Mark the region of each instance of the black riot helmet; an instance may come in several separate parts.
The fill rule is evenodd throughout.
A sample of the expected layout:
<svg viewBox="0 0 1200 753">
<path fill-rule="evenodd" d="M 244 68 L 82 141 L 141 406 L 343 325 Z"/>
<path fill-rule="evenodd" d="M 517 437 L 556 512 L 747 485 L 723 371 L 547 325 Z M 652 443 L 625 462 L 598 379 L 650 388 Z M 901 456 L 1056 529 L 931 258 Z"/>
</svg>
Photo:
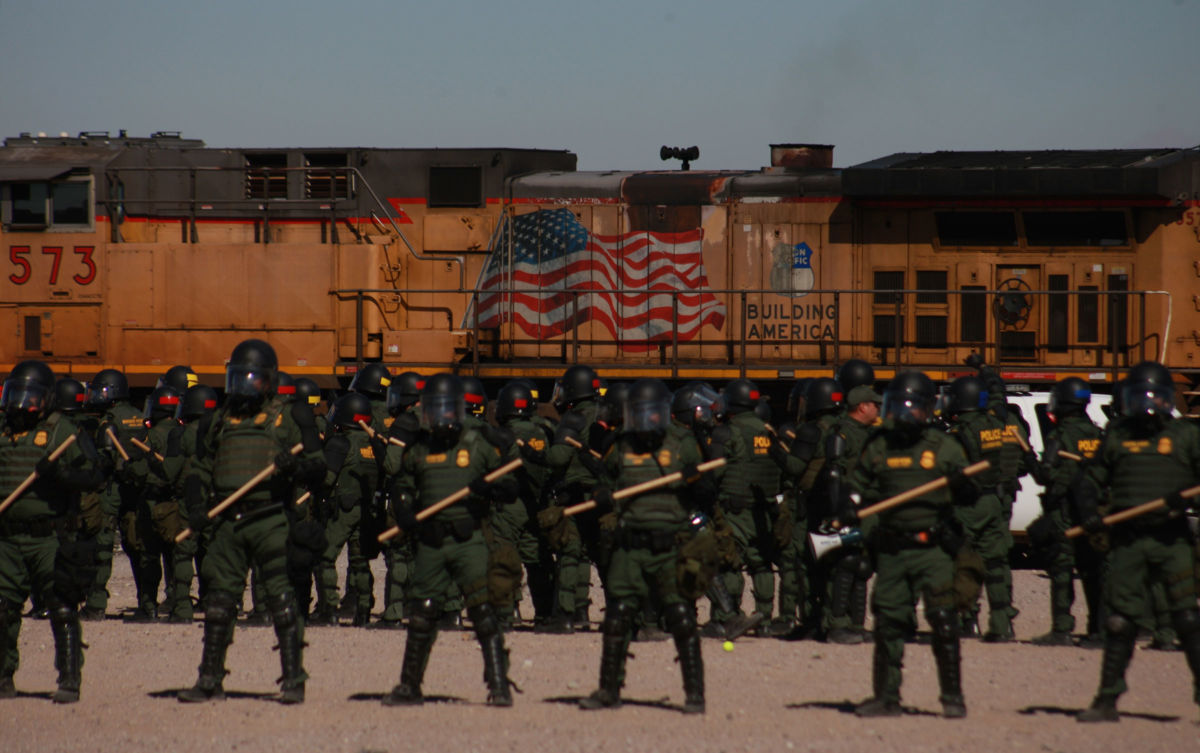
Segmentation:
<svg viewBox="0 0 1200 753">
<path fill-rule="evenodd" d="M 165 418 L 175 417 L 181 406 L 181 393 L 173 387 L 165 384 L 154 389 L 151 394 L 147 397 L 143 413 L 143 419 L 153 424 Z"/>
<path fill-rule="evenodd" d="M 552 401 L 556 409 L 561 412 L 574 404 L 585 400 L 596 399 L 599 395 L 601 380 L 597 374 L 591 367 L 584 365 L 576 365 L 567 369 L 555 385 L 555 390 Z"/>
<path fill-rule="evenodd" d="M 366 395 L 355 392 L 348 392 L 334 401 L 327 418 L 329 424 L 344 430 L 358 428 L 360 421 L 370 424 L 372 420 L 372 409 L 370 400 Z"/>
<path fill-rule="evenodd" d="M 488 406 L 488 398 L 482 381 L 475 376 L 465 376 L 460 378 L 463 386 L 463 395 L 466 412 L 481 418 L 485 414 Z"/>
<path fill-rule="evenodd" d="M 841 365 L 837 370 L 834 377 L 847 395 L 854 387 L 865 385 L 873 387 L 875 380 L 874 368 L 867 362 L 860 359 L 850 359 Z"/>
<path fill-rule="evenodd" d="M 532 396 L 532 391 L 527 385 L 525 380 L 513 380 L 508 383 L 500 390 L 497 400 L 497 409 L 496 416 L 498 421 L 503 423 L 514 418 L 522 418 L 534 415 L 536 408 L 536 399 Z"/>
<path fill-rule="evenodd" d="M 722 391 L 725 409 L 731 414 L 741 413 L 753 410 L 761 398 L 761 394 L 757 386 L 751 381 L 747 379 L 735 379 L 728 383 Z"/>
<path fill-rule="evenodd" d="M 787 418 L 798 423 L 804 420 L 805 416 L 806 406 L 804 395 L 811 378 L 802 378 L 794 382 L 789 394 L 786 407 Z"/>
<path fill-rule="evenodd" d="M 278 359 L 272 346 L 261 339 L 248 339 L 238 344 L 232 352 L 226 368 L 225 388 L 228 408 L 235 414 L 246 413 L 256 410 L 266 400 L 275 394 L 278 382 Z"/>
<path fill-rule="evenodd" d="M 87 386 L 87 394 L 85 405 L 89 410 L 102 412 L 110 408 L 117 402 L 129 400 L 130 396 L 128 382 L 124 374 L 116 369 L 103 369 L 96 374 Z"/>
<path fill-rule="evenodd" d="M 684 385 L 675 392 L 671 406 L 671 412 L 675 419 L 690 427 L 697 428 L 712 428 L 715 424 L 718 416 L 723 414 L 722 397 L 707 383 L 700 381 L 693 381 Z"/>
<path fill-rule="evenodd" d="M 1086 409 L 1092 394 L 1089 383 L 1079 377 L 1068 377 L 1054 384 L 1051 388 L 1047 408 L 1047 412 L 1059 418 L 1082 415 Z"/>
<path fill-rule="evenodd" d="M 625 382 L 618 382 L 610 384 L 599 403 L 596 421 L 611 429 L 619 428 L 623 425 L 625 407 L 632 384 Z"/>
<path fill-rule="evenodd" d="M 65 377 L 57 380 L 54 386 L 54 391 L 52 403 L 52 409 L 67 414 L 76 414 L 83 410 L 86 399 L 86 387 L 79 381 L 69 377 Z"/>
<path fill-rule="evenodd" d="M 465 414 L 462 382 L 458 376 L 447 373 L 439 373 L 427 379 L 420 398 L 422 414 L 434 437 L 443 441 L 455 441 L 462 430 Z"/>
<path fill-rule="evenodd" d="M 391 375 L 389 371 L 384 365 L 376 363 L 370 363 L 359 369 L 355 375 L 350 385 L 350 390 L 363 394 L 374 400 L 386 400 L 386 393 L 391 381 Z"/>
<path fill-rule="evenodd" d="M 28 360 L 17 364 L 5 380 L 0 395 L 0 406 L 12 422 L 20 428 L 26 428 L 27 423 L 50 410 L 55 387 L 55 378 L 51 369 L 40 360 Z"/>
<path fill-rule="evenodd" d="M 809 380 L 805 390 L 805 415 L 809 418 L 840 410 L 844 404 L 844 393 L 841 385 L 835 379 L 828 377 L 817 377 Z"/>
<path fill-rule="evenodd" d="M 314 380 L 304 377 L 295 379 L 294 383 L 295 389 L 295 394 L 294 399 L 299 402 L 312 406 L 316 406 L 321 400 L 321 392 L 320 388 Z"/>
<path fill-rule="evenodd" d="M 280 370 L 277 376 L 277 384 L 276 393 L 287 403 L 293 402 L 296 396 L 295 379 L 287 372 Z"/>
<path fill-rule="evenodd" d="M 184 394 L 180 402 L 178 411 L 175 417 L 186 422 L 196 420 L 215 410 L 218 404 L 218 395 L 215 389 L 206 385 L 198 384 L 189 389 Z"/>
<path fill-rule="evenodd" d="M 1170 416 L 1174 406 L 1175 394 L 1174 382 L 1168 369 L 1160 363 L 1153 361 L 1144 361 L 1131 368 L 1123 388 L 1122 405 L 1123 414 L 1127 416 L 1150 416 L 1165 418 Z"/>
<path fill-rule="evenodd" d="M 754 407 L 754 412 L 757 417 L 765 423 L 769 423 L 772 419 L 772 413 L 769 401 L 767 399 L 763 399 Z"/>
<path fill-rule="evenodd" d="M 896 375 L 889 383 L 884 393 L 883 406 L 884 417 L 892 420 L 897 427 L 914 427 L 919 429 L 931 420 L 936 396 L 936 390 L 933 383 L 924 373 L 917 371 L 907 371 Z"/>
<path fill-rule="evenodd" d="M 406 371 L 393 378 L 387 389 L 387 409 L 390 415 L 396 416 L 409 408 L 420 400 L 421 391 L 425 384 L 425 378 L 416 372 Z"/>
<path fill-rule="evenodd" d="M 178 394 L 183 395 L 191 387 L 199 383 L 197 375 L 190 366 L 182 365 L 176 365 L 167 370 L 157 381 L 156 387 L 169 386 L 175 389 Z"/>
<path fill-rule="evenodd" d="M 982 379 L 974 375 L 958 377 L 949 386 L 946 396 L 944 413 L 950 418 L 964 413 L 984 410 L 988 407 L 989 395 L 986 385 Z"/>
<path fill-rule="evenodd" d="M 633 384 L 628 394 L 624 412 L 624 430 L 633 433 L 636 441 L 644 448 L 656 447 L 661 443 L 671 419 L 671 410 L 672 394 L 663 382 L 657 379 L 641 379 Z"/>
</svg>

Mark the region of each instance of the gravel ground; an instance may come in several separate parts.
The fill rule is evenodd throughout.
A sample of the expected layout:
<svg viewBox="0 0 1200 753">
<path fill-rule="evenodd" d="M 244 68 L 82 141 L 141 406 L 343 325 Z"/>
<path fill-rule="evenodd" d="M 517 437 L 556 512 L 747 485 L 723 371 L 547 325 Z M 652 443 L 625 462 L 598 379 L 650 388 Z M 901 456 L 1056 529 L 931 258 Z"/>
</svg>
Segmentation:
<svg viewBox="0 0 1200 753">
<path fill-rule="evenodd" d="M 1069 716 L 1089 703 L 1098 679 L 1100 652 L 1073 648 L 1042 648 L 1023 643 L 999 645 L 964 642 L 963 674 L 970 717 L 961 721 L 941 720 L 932 658 L 928 645 L 908 645 L 903 700 L 910 713 L 894 719 L 860 720 L 849 713 L 850 703 L 870 694 L 871 647 L 742 638 L 731 653 L 706 640 L 707 713 L 700 717 L 682 715 L 681 683 L 672 642 L 635 643 L 627 666 L 626 703 L 620 710 L 583 712 L 573 703 L 596 686 L 601 641 L 595 631 L 567 636 L 545 636 L 519 630 L 509 635 L 513 681 L 522 689 L 512 709 L 486 708 L 480 652 L 471 632 L 440 633 L 425 680 L 424 693 L 441 701 L 414 708 L 384 708 L 378 700 L 397 680 L 405 641 L 403 632 L 331 627 L 309 629 L 305 663 L 310 676 L 305 705 L 284 708 L 273 701 L 279 666 L 271 628 L 239 627 L 229 652 L 228 701 L 197 705 L 178 704 L 174 693 L 194 683 L 202 639 L 202 625 L 124 624 L 116 615 L 136 602 L 126 560 L 117 555 L 108 621 L 83 624 L 87 650 L 81 703 L 57 707 L 48 700 L 54 688 L 53 643 L 47 622 L 26 619 L 21 636 L 22 665 L 15 678 L 21 695 L 0 705 L 0 749 L 7 751 L 169 751 L 181 753 L 216 750 L 357 752 L 410 750 L 485 751 L 714 750 L 919 751 L 1200 751 L 1200 716 L 1192 700 L 1191 678 L 1182 654 L 1138 650 L 1127 679 L 1132 690 L 1122 699 L 1120 724 L 1079 725 Z M 1015 573 L 1018 636 L 1025 640 L 1048 629 L 1047 581 L 1033 572 Z"/>
</svg>

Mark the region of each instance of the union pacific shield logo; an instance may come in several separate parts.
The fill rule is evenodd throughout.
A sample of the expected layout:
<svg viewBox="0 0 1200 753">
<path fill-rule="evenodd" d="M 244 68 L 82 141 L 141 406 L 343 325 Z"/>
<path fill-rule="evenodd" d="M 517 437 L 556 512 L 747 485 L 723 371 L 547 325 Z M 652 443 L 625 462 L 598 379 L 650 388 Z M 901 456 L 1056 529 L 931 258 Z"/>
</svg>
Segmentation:
<svg viewBox="0 0 1200 753">
<path fill-rule="evenodd" d="M 772 289 L 781 294 L 796 298 L 805 296 L 813 289 L 815 280 L 812 264 L 813 251 L 804 241 L 794 245 L 782 243 L 776 245 L 772 251 L 772 266 L 770 280 Z"/>
</svg>

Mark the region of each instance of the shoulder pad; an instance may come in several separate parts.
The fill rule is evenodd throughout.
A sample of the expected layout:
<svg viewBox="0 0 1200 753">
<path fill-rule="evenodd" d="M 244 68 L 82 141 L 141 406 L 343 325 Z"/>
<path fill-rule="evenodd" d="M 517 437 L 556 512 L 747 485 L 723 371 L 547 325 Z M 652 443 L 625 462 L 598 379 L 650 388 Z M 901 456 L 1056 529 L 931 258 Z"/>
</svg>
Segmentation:
<svg viewBox="0 0 1200 753">
<path fill-rule="evenodd" d="M 809 444 L 815 444 L 820 441 L 822 432 L 819 426 L 813 422 L 806 422 L 795 429 L 796 441 Z"/>
</svg>

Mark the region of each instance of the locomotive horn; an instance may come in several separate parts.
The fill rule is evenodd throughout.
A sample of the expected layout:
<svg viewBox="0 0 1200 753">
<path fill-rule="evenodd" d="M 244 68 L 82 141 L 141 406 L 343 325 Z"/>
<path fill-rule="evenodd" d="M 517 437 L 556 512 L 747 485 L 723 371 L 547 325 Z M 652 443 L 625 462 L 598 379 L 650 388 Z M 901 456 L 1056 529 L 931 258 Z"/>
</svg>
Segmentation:
<svg viewBox="0 0 1200 753">
<path fill-rule="evenodd" d="M 863 535 L 861 529 L 855 528 L 842 533 L 822 534 L 815 532 L 809 534 L 809 546 L 814 560 L 818 560 L 830 552 L 839 548 L 862 541 Z"/>
</svg>

